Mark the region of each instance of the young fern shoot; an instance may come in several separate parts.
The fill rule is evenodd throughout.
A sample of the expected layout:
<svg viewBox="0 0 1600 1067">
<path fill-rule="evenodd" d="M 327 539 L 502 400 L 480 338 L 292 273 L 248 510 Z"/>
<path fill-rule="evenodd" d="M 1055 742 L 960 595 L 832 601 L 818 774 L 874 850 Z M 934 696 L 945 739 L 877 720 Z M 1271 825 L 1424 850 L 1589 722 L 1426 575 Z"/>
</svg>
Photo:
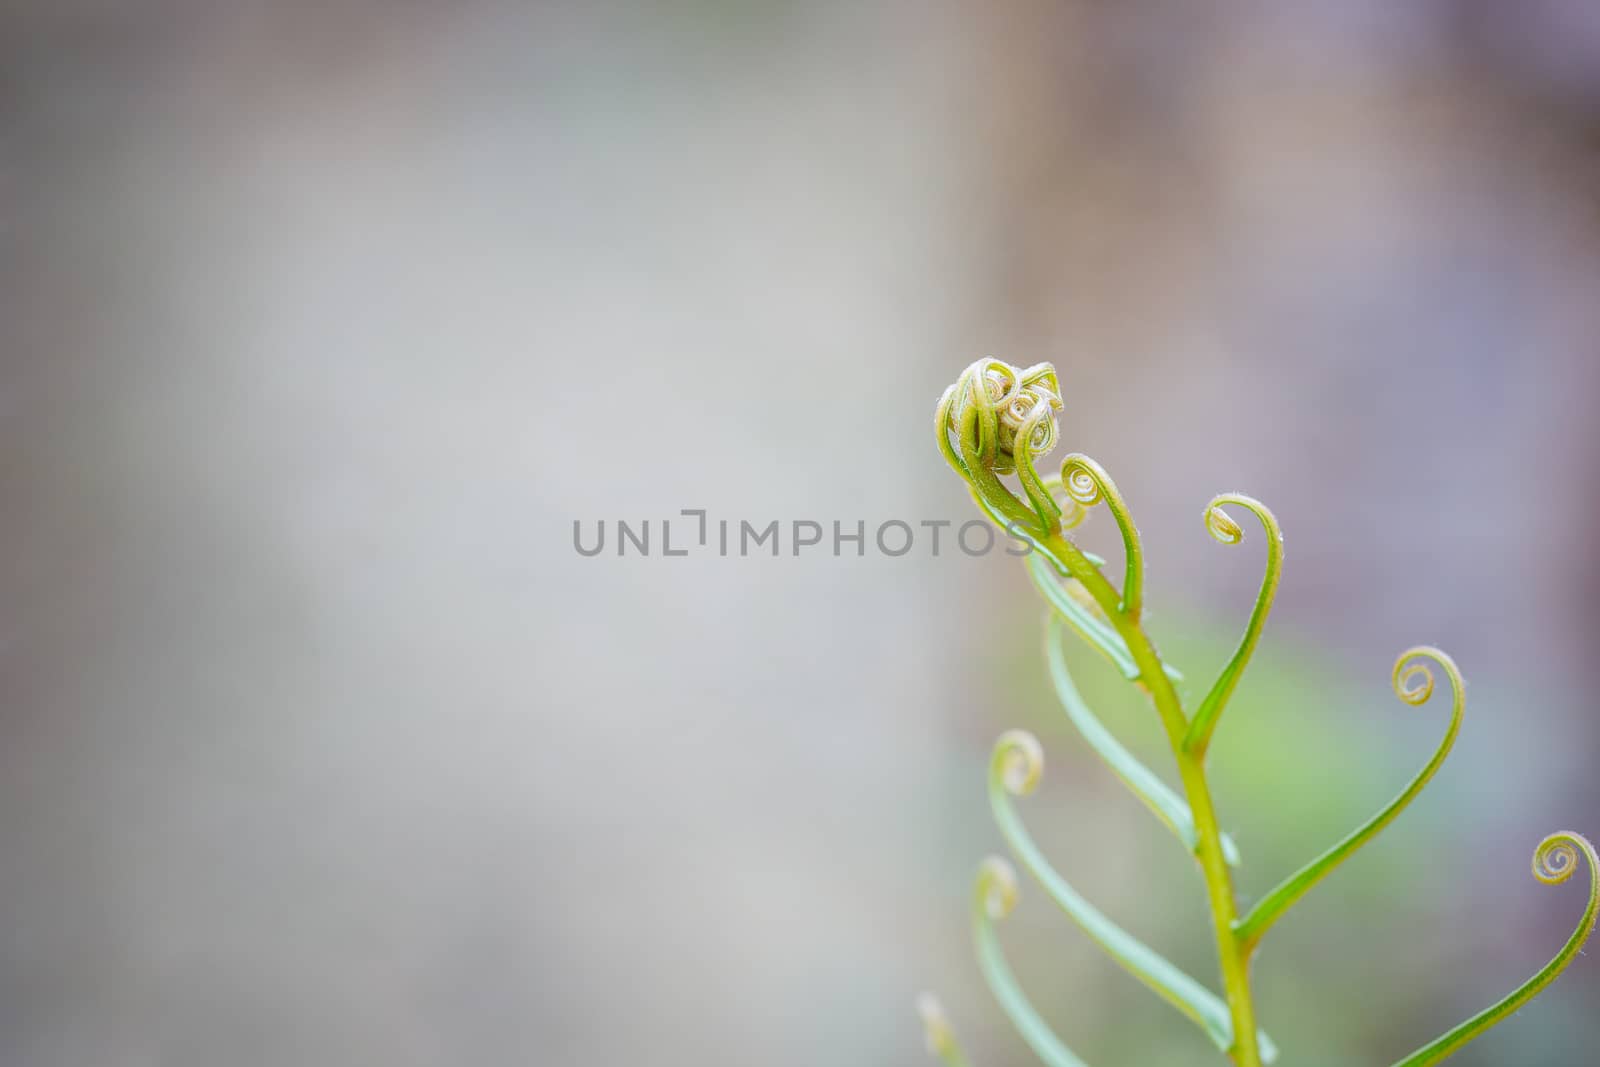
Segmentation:
<svg viewBox="0 0 1600 1067">
<path fill-rule="evenodd" d="M 1237 909 L 1230 868 L 1241 862 L 1236 845 L 1219 830 L 1204 760 L 1217 726 L 1256 648 L 1277 591 L 1283 562 L 1282 533 L 1270 509 L 1250 497 L 1229 493 L 1212 498 L 1203 515 L 1207 531 L 1222 544 L 1239 545 L 1245 533 L 1228 506 L 1251 512 L 1267 537 L 1266 569 L 1243 636 L 1219 676 L 1192 712 L 1185 710 L 1173 682 L 1182 676 L 1164 661 L 1143 628 L 1144 554 L 1137 529 L 1114 481 L 1096 461 L 1082 454 L 1067 455 L 1057 475 L 1040 475 L 1036 461 L 1056 446 L 1062 397 L 1056 370 L 1046 362 L 1023 370 L 994 359 L 971 364 L 938 402 L 934 424 L 940 450 L 986 516 L 1028 547 L 1024 565 L 1050 610 L 1045 630 L 1049 675 L 1067 717 L 1091 748 L 1194 856 L 1205 884 L 1222 988 L 1220 996 L 1124 930 L 1076 891 L 1034 843 L 1012 798 L 1031 794 L 1043 772 L 1043 751 L 1035 736 L 1009 729 L 997 741 L 989 767 L 988 792 L 993 816 L 1011 852 L 1044 893 L 1116 963 L 1187 1018 L 1237 1067 L 1256 1067 L 1276 1061 L 1278 1048 L 1256 1023 L 1249 964 L 1264 935 L 1301 897 L 1392 822 L 1434 777 L 1455 742 L 1464 710 L 1464 680 L 1452 659 L 1427 645 L 1409 649 L 1397 659 L 1391 681 L 1397 697 L 1414 707 L 1429 702 L 1439 667 L 1450 686 L 1451 710 L 1443 738 L 1429 761 L 1404 790 L 1368 821 L 1289 877 L 1242 916 Z M 1600 913 L 1600 857 L 1582 835 L 1562 831 L 1544 839 L 1534 853 L 1533 874 L 1546 885 L 1566 881 L 1585 860 L 1590 878 L 1589 901 L 1571 938 L 1552 961 L 1506 998 L 1398 1061 L 1393 1067 L 1419 1067 L 1439 1063 L 1517 1010 L 1557 977 L 1580 952 Z M 992 856 L 980 866 L 973 897 L 973 936 L 981 971 L 1003 1010 L 1033 1052 L 1049 1067 L 1086 1067 L 1034 1009 L 1006 962 L 995 926 L 1016 904 L 1018 876 L 1007 861 Z M 1096 717 L 1074 686 L 1061 646 L 1068 631 L 1087 642 L 1148 696 L 1171 749 L 1182 790 L 1176 790 L 1135 758 Z M 1080 549 L 1067 533 L 1103 502 L 1125 546 L 1121 587 L 1106 577 L 1104 561 Z M 951 1067 L 970 1067 L 943 1009 L 930 993 L 918 1000 L 930 1051 Z M 1014 474 L 1020 495 L 1001 479 Z"/>
</svg>

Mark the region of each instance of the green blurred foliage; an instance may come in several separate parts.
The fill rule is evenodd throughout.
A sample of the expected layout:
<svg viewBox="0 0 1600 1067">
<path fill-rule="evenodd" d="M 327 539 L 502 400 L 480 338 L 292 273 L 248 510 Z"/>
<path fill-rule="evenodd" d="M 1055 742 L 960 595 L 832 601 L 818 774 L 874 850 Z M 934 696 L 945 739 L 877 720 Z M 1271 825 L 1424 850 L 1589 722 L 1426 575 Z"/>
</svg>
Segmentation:
<svg viewBox="0 0 1600 1067">
<path fill-rule="evenodd" d="M 1393 1061 L 1514 987 L 1553 952 L 1578 911 L 1577 892 L 1543 890 L 1529 879 L 1504 902 L 1508 922 L 1474 912 L 1461 880 L 1492 859 L 1478 841 L 1484 769 L 1452 760 L 1412 807 L 1305 899 L 1268 935 L 1252 972 L 1260 1016 L 1292 1067 L 1329 1067 Z M 1259 650 L 1219 729 L 1209 773 L 1224 825 L 1244 854 L 1234 880 L 1245 905 L 1356 826 L 1397 792 L 1426 760 L 1446 725 L 1449 704 L 1442 692 L 1420 709 L 1403 705 L 1390 690 L 1388 669 L 1347 673 L 1334 658 L 1277 634 Z M 1021 807 L 1030 827 L 1061 873 L 1115 920 L 1215 989 L 1218 980 L 1199 872 L 1173 839 L 1089 752 L 1054 699 L 1042 662 L 1042 616 L 1019 623 L 996 647 L 984 676 L 1012 680 L 981 722 L 995 733 L 1014 725 L 1036 733 L 1047 751 L 1044 783 Z M 1110 1065 L 1220 1062 L 1196 1030 L 1108 960 L 1026 880 L 1020 907 L 1001 928 L 1008 954 L 1036 1005 L 1087 1062 Z M 1456 1057 L 1452 1064 L 1583 1063 L 1594 1022 L 1580 1001 L 1590 984 L 1571 974 L 1521 1014 Z M 1087 646 L 1067 649 L 1079 688 L 1099 716 L 1146 764 L 1172 781 L 1170 753 L 1148 700 Z M 1237 638 L 1184 616 L 1166 616 L 1152 626 L 1163 656 L 1187 675 L 1179 690 L 1192 708 Z M 990 1013 L 990 1028 L 974 1044 L 988 1062 L 1030 1063 L 1028 1052 Z M 1486 718 L 1498 700 L 1489 689 L 1472 691 L 1465 729 Z M 979 733 L 966 771 L 980 783 L 988 750 Z M 1487 783 L 1491 796 L 1521 796 L 1515 783 Z M 982 808 L 976 787 L 961 793 Z"/>
</svg>

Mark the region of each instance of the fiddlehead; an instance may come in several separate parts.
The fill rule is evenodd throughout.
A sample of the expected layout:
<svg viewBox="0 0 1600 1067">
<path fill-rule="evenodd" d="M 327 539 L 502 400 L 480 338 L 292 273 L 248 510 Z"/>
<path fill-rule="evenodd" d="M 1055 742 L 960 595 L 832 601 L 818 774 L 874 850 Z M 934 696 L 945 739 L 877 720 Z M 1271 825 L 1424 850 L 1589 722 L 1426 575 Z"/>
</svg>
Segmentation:
<svg viewBox="0 0 1600 1067">
<path fill-rule="evenodd" d="M 945 459 L 981 499 L 985 510 L 1002 526 L 1015 522 L 1025 528 L 1033 526 L 1034 517 L 999 480 L 992 469 L 996 462 L 998 421 L 994 412 L 991 390 L 978 375 L 987 361 L 980 361 L 971 366 L 956 383 L 946 389 L 936 409 L 936 437 Z"/>
<path fill-rule="evenodd" d="M 1104 611 L 1120 613 L 1129 624 L 1136 624 L 1142 566 L 1136 538 L 1114 486 L 1093 461 L 1088 461 L 1091 480 L 1098 477 L 1116 501 L 1118 521 L 1129 549 L 1129 575 L 1134 577 L 1132 588 L 1120 596 L 1100 571 L 1098 562 L 1061 535 L 1084 517 L 1081 504 L 1071 499 L 1072 488 L 1038 474 L 1036 459 L 1055 445 L 1058 434 L 1055 413 L 1063 407 L 1055 368 L 1045 362 L 1023 370 L 997 360 L 980 360 L 969 366 L 941 398 L 934 415 L 938 444 L 949 465 L 966 481 L 982 511 L 998 525 L 1049 560 L 1059 574 L 1080 580 Z M 1026 497 L 1021 499 L 999 479 L 1001 475 L 1015 473 Z M 1066 492 L 1070 509 L 1065 519 L 1056 492 Z"/>
<path fill-rule="evenodd" d="M 1237 545 L 1243 541 L 1243 529 L 1222 507 L 1228 503 L 1249 509 L 1260 521 L 1267 539 L 1267 558 L 1264 576 L 1243 637 L 1241 642 L 1192 718 L 1184 742 L 1184 750 L 1200 754 L 1204 753 L 1221 712 L 1229 699 L 1253 653 L 1275 598 L 1281 575 L 1283 555 L 1282 532 L 1276 519 L 1267 507 L 1251 497 L 1231 493 L 1217 495 L 1208 503 L 1204 515 L 1206 527 L 1214 539 L 1226 545 Z"/>
<path fill-rule="evenodd" d="M 957 1039 L 939 1000 L 931 993 L 923 992 L 917 999 L 917 1010 L 923 1024 L 925 1039 L 929 1054 L 941 1060 L 949 1067 L 969 1067 L 969 1062 Z"/>
<path fill-rule="evenodd" d="M 942 453 L 951 466 L 970 484 L 992 511 L 1032 532 L 1047 534 L 1057 531 L 1061 512 L 1034 468 L 1034 457 L 1053 449 L 1058 433 L 1055 413 L 1063 407 L 1055 369 L 1046 362 L 1022 370 L 998 360 L 978 360 L 944 393 L 936 410 L 936 432 Z M 1000 475 L 1016 473 L 1027 498 L 1026 504 L 999 480 Z"/>
<path fill-rule="evenodd" d="M 1142 611 L 1143 559 L 1141 542 L 1124 500 L 1110 476 L 1096 461 L 1080 453 L 1073 453 L 1064 460 L 1061 470 L 1061 480 L 1069 497 L 1082 508 L 1087 509 L 1104 500 L 1117 526 L 1125 549 L 1125 573 L 1119 609 L 1132 622 L 1138 622 Z"/>
<path fill-rule="evenodd" d="M 1043 773 L 1043 751 L 1032 733 L 1010 729 L 997 740 L 989 769 L 989 794 L 995 819 L 1010 848 L 1055 904 L 1118 964 L 1199 1026 L 1222 1052 L 1233 1046 L 1230 1011 L 1219 997 L 1105 916 L 1077 892 L 1049 863 L 1023 825 L 1010 797 L 1031 794 Z M 1264 1032 L 1258 1038 L 1264 1062 L 1271 1062 L 1276 1052 Z"/>
<path fill-rule="evenodd" d="M 1566 881 L 1576 872 L 1580 850 L 1587 862 L 1590 880 L 1588 900 L 1577 927 L 1564 946 L 1550 962 L 1510 995 L 1396 1063 L 1393 1067 L 1429 1067 L 1442 1061 L 1514 1013 L 1551 983 L 1576 957 L 1593 931 L 1600 908 L 1600 858 L 1587 838 L 1572 832 L 1558 832 L 1547 837 L 1539 844 L 1533 856 L 1532 873 L 1541 884 L 1556 885 Z"/>
<path fill-rule="evenodd" d="M 981 969 L 992 992 L 1027 1044 L 1048 1067 L 1085 1067 L 1084 1063 L 1060 1041 L 1023 993 L 1001 950 L 994 928 L 994 921 L 1009 915 L 1017 901 L 1017 886 L 1015 873 L 1009 864 L 997 857 L 989 857 L 980 867 L 976 882 L 972 908 L 975 945 Z"/>
<path fill-rule="evenodd" d="M 1235 926 L 1238 939 L 1247 953 L 1265 933 L 1295 902 L 1398 816 L 1431 780 L 1449 754 L 1461 726 L 1465 698 L 1463 678 L 1453 660 L 1441 650 L 1422 645 L 1404 652 L 1396 661 L 1392 675 L 1392 686 L 1397 697 L 1406 703 L 1417 707 L 1427 702 L 1435 690 L 1435 679 L 1429 660 L 1441 667 L 1450 681 L 1452 706 L 1448 727 L 1433 756 L 1400 794 L 1368 821 L 1270 892 Z"/>
</svg>

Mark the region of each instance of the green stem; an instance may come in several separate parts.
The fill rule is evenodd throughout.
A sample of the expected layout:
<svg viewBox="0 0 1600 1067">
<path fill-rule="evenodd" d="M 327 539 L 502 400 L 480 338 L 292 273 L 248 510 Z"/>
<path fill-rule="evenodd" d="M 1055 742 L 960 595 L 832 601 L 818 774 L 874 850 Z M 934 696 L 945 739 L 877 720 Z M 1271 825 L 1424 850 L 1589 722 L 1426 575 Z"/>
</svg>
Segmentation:
<svg viewBox="0 0 1600 1067">
<path fill-rule="evenodd" d="M 1137 622 L 1122 611 L 1122 598 L 1096 566 L 1085 559 L 1078 548 L 1057 531 L 1044 538 L 1049 548 L 1100 605 L 1126 643 L 1140 671 L 1140 683 L 1152 699 L 1176 758 L 1181 781 L 1194 817 L 1198 843 L 1196 852 L 1205 882 L 1224 989 L 1232 1021 L 1234 1044 L 1231 1055 L 1236 1067 L 1261 1067 L 1262 1063 L 1249 980 L 1247 955 L 1233 929 L 1238 915 L 1231 876 L 1221 845 L 1221 835 L 1201 756 L 1185 750 L 1183 744 L 1188 724 L 1175 689 L 1151 641 Z"/>
<path fill-rule="evenodd" d="M 1237 911 L 1231 876 L 1220 845 L 1220 832 L 1202 761 L 1193 755 L 1181 751 L 1181 743 L 1176 747 L 1180 774 L 1194 817 L 1200 844 L 1198 856 L 1204 875 L 1225 993 L 1232 1017 L 1235 1039 L 1234 1060 L 1238 1067 L 1259 1067 L 1261 1061 L 1248 970 L 1248 959 L 1234 932 Z M 1161 686 L 1171 693 L 1171 682 L 1163 682 Z"/>
</svg>

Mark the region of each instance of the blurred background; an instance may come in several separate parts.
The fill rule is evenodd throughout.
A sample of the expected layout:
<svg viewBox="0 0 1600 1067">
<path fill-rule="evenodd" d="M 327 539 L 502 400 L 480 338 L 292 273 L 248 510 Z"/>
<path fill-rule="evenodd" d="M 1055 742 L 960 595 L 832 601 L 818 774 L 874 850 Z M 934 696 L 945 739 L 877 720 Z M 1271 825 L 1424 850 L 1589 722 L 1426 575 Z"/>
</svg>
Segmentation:
<svg viewBox="0 0 1600 1067">
<path fill-rule="evenodd" d="M 935 988 L 978 1064 L 1031 1062 L 976 975 L 965 916 L 973 869 L 1000 844 L 982 796 L 988 746 L 1003 728 L 1027 726 L 1046 744 L 1046 784 L 1023 811 L 1063 873 L 1118 921 L 1209 983 L 1216 973 L 1195 867 L 1084 748 L 1046 690 L 1036 598 L 1007 556 L 844 554 L 662 556 L 659 522 L 691 507 L 734 522 L 967 520 L 974 512 L 929 432 L 937 395 L 975 357 L 1055 361 L 1064 386 L 1063 447 L 1093 453 L 1116 475 L 1145 534 L 1152 630 L 1199 695 L 1238 637 L 1261 571 L 1260 533 L 1229 550 L 1205 536 L 1200 510 L 1216 490 L 1244 490 L 1273 504 L 1286 530 L 1287 571 L 1266 640 L 1217 737 L 1212 774 L 1247 902 L 1379 808 L 1429 756 L 1445 708 L 1406 709 L 1387 688 L 1393 655 L 1419 641 L 1450 649 L 1470 679 L 1468 718 L 1454 756 L 1422 799 L 1274 930 L 1255 969 L 1260 1012 L 1289 1066 L 1387 1064 L 1507 992 L 1556 952 L 1583 907 L 1581 880 L 1547 889 L 1527 875 L 1533 845 L 1557 828 L 1600 835 L 1593 682 L 1600 625 L 1600 429 L 1592 405 L 1600 384 L 1600 10 L 1579 0 L 1529 2 L 589 4 L 56 2 L 6 4 L 0 57 L 0 1062 L 35 1067 L 339 1064 L 923 1064 L 915 993 Z M 1034 1000 L 1080 1056 L 1101 1067 L 1221 1062 L 1197 1031 L 1114 967 L 1029 884 L 1001 936 Z M 1580 1064 L 1600 1040 L 1600 965 L 1594 955 L 1454 1063 Z M 1108 725 L 1167 772 L 1154 717 L 1091 653 L 1073 661 Z M 601 518 L 656 526 L 651 555 L 575 552 Z M 1082 536 L 1106 550 L 1103 513 Z"/>
</svg>

